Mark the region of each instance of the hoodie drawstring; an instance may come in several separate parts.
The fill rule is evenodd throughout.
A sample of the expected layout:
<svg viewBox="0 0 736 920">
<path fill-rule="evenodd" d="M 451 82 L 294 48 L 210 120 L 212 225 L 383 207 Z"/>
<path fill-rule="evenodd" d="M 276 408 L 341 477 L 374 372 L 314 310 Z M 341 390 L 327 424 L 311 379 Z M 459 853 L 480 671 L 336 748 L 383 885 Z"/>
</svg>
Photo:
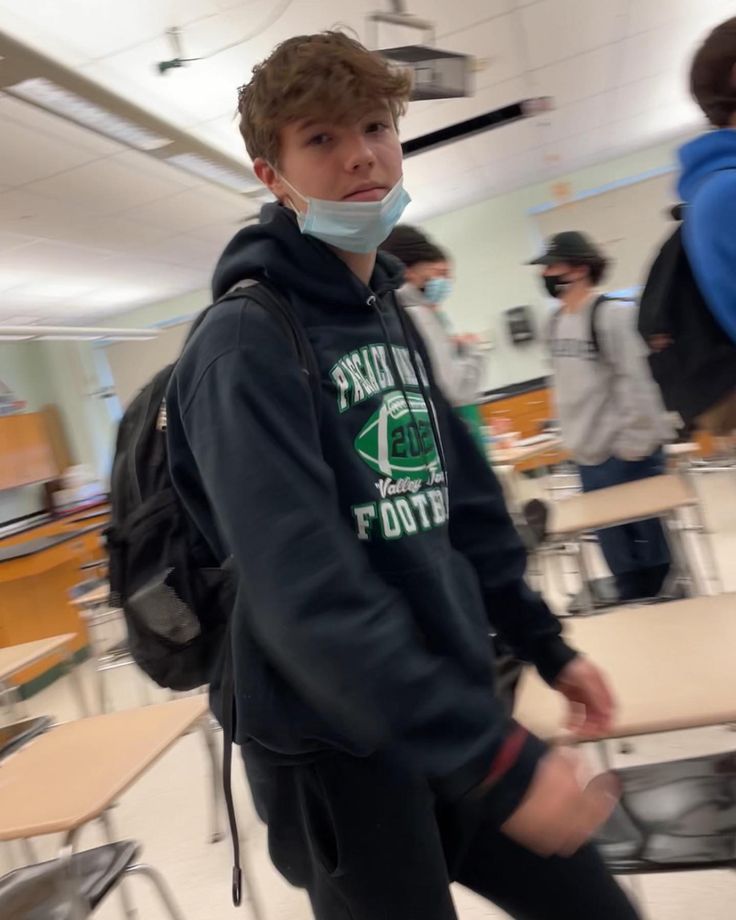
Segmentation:
<svg viewBox="0 0 736 920">
<path fill-rule="evenodd" d="M 444 477 L 444 486 L 446 492 L 448 483 L 448 474 L 444 451 L 434 410 L 433 404 L 425 386 L 423 378 L 417 363 L 409 332 L 394 295 L 394 309 L 397 315 L 402 331 L 402 335 L 423 401 L 426 405 L 434 440 L 436 445 L 441 471 Z M 389 356 L 391 367 L 405 401 L 416 430 L 426 468 L 431 471 L 431 465 L 427 458 L 427 452 L 415 414 L 395 358 L 393 341 L 381 310 L 378 300 L 374 294 L 368 298 L 367 304 L 375 311 L 382 329 Z"/>
</svg>

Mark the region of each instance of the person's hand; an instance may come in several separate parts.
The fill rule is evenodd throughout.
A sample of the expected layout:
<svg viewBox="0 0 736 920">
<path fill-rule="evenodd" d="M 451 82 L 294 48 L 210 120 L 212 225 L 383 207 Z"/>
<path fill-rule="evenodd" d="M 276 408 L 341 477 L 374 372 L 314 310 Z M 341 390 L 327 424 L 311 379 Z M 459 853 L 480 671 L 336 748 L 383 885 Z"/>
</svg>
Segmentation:
<svg viewBox="0 0 736 920">
<path fill-rule="evenodd" d="M 516 810 L 500 828 L 504 834 L 525 848 L 543 857 L 571 855 L 592 837 L 598 828 L 604 824 L 615 807 L 620 793 L 620 784 L 612 774 L 602 774 L 586 783 L 584 762 L 572 750 L 556 749 L 549 752 L 540 760 L 526 795 Z"/>
<path fill-rule="evenodd" d="M 559 675 L 553 688 L 563 694 L 570 703 L 570 713 L 567 728 L 576 735 L 590 740 L 606 736 L 611 732 L 615 710 L 615 703 L 606 679 L 600 669 L 583 656 L 578 656 L 568 663 Z"/>
<path fill-rule="evenodd" d="M 480 342 L 480 338 L 477 334 L 471 333 L 465 333 L 463 334 L 459 334 L 455 336 L 455 339 L 458 344 L 467 345 L 467 346 L 472 345 L 478 344 Z"/>
</svg>

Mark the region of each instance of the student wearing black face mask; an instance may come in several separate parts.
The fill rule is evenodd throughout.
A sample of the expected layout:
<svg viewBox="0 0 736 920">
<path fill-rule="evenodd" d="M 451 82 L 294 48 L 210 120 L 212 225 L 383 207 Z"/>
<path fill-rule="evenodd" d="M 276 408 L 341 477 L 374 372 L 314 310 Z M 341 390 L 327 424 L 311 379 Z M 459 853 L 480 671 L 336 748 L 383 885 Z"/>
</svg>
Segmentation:
<svg viewBox="0 0 736 920">
<path fill-rule="evenodd" d="M 530 264 L 543 266 L 541 281 L 547 293 L 561 303 L 550 324 L 549 340 L 554 372 L 556 399 L 563 440 L 579 467 L 584 492 L 660 474 L 665 469 L 661 445 L 673 436 L 657 389 L 650 375 L 645 348 L 636 328 L 636 313 L 633 304 L 604 297 L 597 287 L 604 278 L 609 262 L 595 244 L 582 233 L 572 231 L 557 234 L 548 241 L 546 251 Z M 659 594 L 670 567 L 670 555 L 660 520 L 652 519 L 640 523 L 609 528 L 597 534 L 606 561 L 614 576 L 621 601 Z"/>
</svg>

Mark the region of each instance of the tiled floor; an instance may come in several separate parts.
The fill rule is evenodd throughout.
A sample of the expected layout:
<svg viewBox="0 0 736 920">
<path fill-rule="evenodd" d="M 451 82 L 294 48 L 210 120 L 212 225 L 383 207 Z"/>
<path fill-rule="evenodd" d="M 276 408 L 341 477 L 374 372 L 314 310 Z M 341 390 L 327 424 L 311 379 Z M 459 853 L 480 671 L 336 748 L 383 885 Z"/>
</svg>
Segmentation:
<svg viewBox="0 0 736 920">
<path fill-rule="evenodd" d="M 228 840 L 214 845 L 208 842 L 210 800 L 206 758 L 199 735 L 185 737 L 123 796 L 113 814 L 118 836 L 138 839 L 144 844 L 144 858 L 162 871 L 174 890 L 188 920 L 225 920 L 229 917 L 248 916 L 247 907 L 237 913 L 231 906 L 229 896 L 231 855 Z M 648 920 L 732 920 L 736 914 L 736 873 L 712 872 L 646 878 L 638 887 Z M 267 859 L 264 830 L 255 817 L 238 762 L 235 768 L 235 790 L 249 873 L 260 909 L 258 920 L 308 920 L 311 916 L 304 896 L 281 880 Z M 736 572 L 731 564 L 736 548 L 736 473 L 702 477 L 701 485 L 709 525 L 717 531 L 715 547 L 725 588 L 736 591 Z M 639 739 L 634 754 L 616 756 L 620 765 L 670 759 L 721 750 L 736 749 L 736 735 L 724 727 Z M 28 702 L 32 713 L 49 713 L 61 719 L 78 717 L 77 707 L 68 682 L 64 679 Z M 131 668 L 108 673 L 112 699 L 118 709 L 140 703 L 138 678 Z M 454 891 L 460 920 L 497 920 L 505 915 L 465 890 Z M 165 916 L 142 878 L 129 883 L 142 920 L 159 920 Z M 0 844 L 0 873 L 24 860 L 18 845 Z M 113 894 L 97 914 L 101 920 L 117 920 L 123 916 L 119 896 Z M 81 834 L 82 847 L 102 841 L 101 829 L 93 825 Z M 39 857 L 51 856 L 58 841 L 49 837 L 35 842 Z M 91 688 L 91 675 L 85 666 L 86 687 Z"/>
</svg>

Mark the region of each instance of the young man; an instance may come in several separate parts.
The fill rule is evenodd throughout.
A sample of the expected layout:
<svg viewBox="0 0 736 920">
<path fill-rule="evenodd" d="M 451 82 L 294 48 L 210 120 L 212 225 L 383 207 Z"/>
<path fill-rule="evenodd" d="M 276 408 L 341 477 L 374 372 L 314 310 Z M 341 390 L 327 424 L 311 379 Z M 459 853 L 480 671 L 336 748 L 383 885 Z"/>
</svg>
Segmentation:
<svg viewBox="0 0 736 920">
<path fill-rule="evenodd" d="M 678 193 L 687 205 L 684 227 L 684 245 L 701 293 L 716 319 L 728 336 L 736 343 L 736 17 L 714 28 L 696 53 L 690 73 L 691 91 L 713 129 L 683 146 L 679 152 L 682 169 Z M 718 430 L 728 430 L 736 426 L 736 396 L 732 396 L 709 411 L 701 422 Z"/>
<path fill-rule="evenodd" d="M 254 801 L 268 827 L 271 858 L 289 882 L 307 889 L 317 920 L 450 920 L 455 917 L 448 884 L 455 878 L 523 918 L 634 918 L 633 909 L 585 841 L 613 806 L 607 777 L 583 789 L 576 766 L 560 751 L 551 752 L 507 717 L 494 694 L 488 620 L 586 715 L 586 732 L 604 732 L 612 719 L 612 701 L 597 669 L 565 646 L 553 615 L 523 582 L 524 557 L 493 477 L 431 378 L 426 358 L 393 300 L 398 281 L 375 251 L 398 220 L 405 203 L 396 125 L 410 92 L 407 78 L 340 32 L 289 39 L 258 67 L 240 95 L 241 129 L 257 175 L 279 201 L 264 208 L 260 224 L 241 231 L 227 247 L 214 274 L 214 295 L 219 296 L 245 278 L 264 276 L 281 292 L 310 341 L 320 374 L 318 398 L 281 323 L 245 294 L 210 311 L 178 363 L 167 399 L 172 475 L 190 514 L 221 560 L 231 554 L 240 582 L 231 626 L 235 679 L 236 740 L 242 744 Z M 216 675 L 212 699 L 217 712 L 231 701 L 218 700 Z"/>
<path fill-rule="evenodd" d="M 557 234 L 549 240 L 546 251 L 530 264 L 543 266 L 542 281 L 546 292 L 561 303 L 550 324 L 549 342 L 552 356 L 556 399 L 563 441 L 578 465 L 584 491 L 591 491 L 660 474 L 665 470 L 661 444 L 672 435 L 658 391 L 649 372 L 644 344 L 637 332 L 635 311 L 630 303 L 602 299 L 598 286 L 604 278 L 608 262 L 593 242 L 582 233 L 571 231 Z M 628 600 L 659 594 L 670 565 L 670 556 L 662 525 L 657 518 L 638 523 L 608 528 L 597 533 L 602 552 L 615 579 L 619 599 Z"/>
</svg>

